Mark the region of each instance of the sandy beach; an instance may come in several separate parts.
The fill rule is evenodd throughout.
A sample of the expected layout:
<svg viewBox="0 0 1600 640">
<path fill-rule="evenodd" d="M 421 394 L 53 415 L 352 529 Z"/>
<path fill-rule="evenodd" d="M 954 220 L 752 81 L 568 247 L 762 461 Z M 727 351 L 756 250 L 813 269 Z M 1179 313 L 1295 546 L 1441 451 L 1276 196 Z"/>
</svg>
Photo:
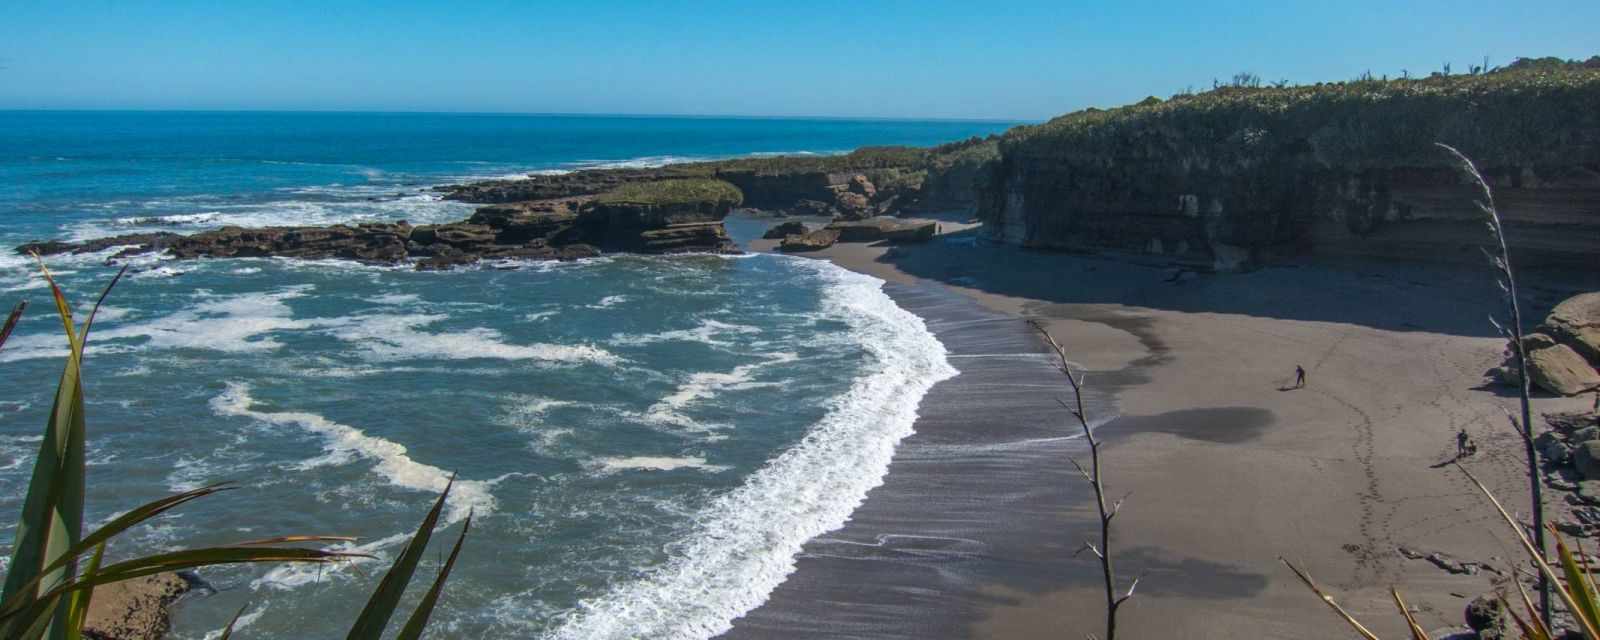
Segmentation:
<svg viewBox="0 0 1600 640">
<path fill-rule="evenodd" d="M 1487 319 L 1498 303 L 1489 270 L 1364 262 L 1283 264 L 1240 275 L 1185 274 L 1143 258 L 1066 255 L 987 246 L 960 219 L 945 219 L 942 236 L 922 246 L 840 245 L 809 255 L 885 279 L 889 293 L 919 316 L 941 295 L 957 294 L 988 315 L 980 324 L 1027 336 L 1024 318 L 1041 320 L 1088 374 L 1092 411 L 1120 416 L 1103 426 L 1109 494 L 1128 497 L 1117 523 L 1114 551 L 1124 583 L 1140 576 L 1138 594 L 1121 616 L 1127 636 L 1349 638 L 1349 631 L 1278 562 L 1280 555 L 1301 565 L 1380 635 L 1404 632 L 1387 590 L 1398 587 L 1429 630 L 1459 626 L 1468 600 L 1493 590 L 1494 573 L 1458 576 L 1396 552 L 1401 547 L 1504 567 L 1516 554 L 1507 532 L 1457 469 L 1439 464 L 1454 455 L 1454 433 L 1466 428 L 1483 450 L 1465 464 L 1518 513 L 1528 511 L 1522 449 L 1503 412 L 1516 404 L 1505 388 L 1486 386 L 1484 372 L 1499 361 L 1501 345 Z M 830 611 L 832 636 L 884 636 L 867 621 L 898 615 L 906 637 L 1084 637 L 1103 623 L 1097 563 L 1073 552 L 1092 529 L 1092 505 L 1065 457 L 1086 455 L 1068 415 L 1047 407 L 1066 390 L 1060 377 L 1051 378 L 1039 342 L 1008 344 L 1011 364 L 959 357 L 1003 330 L 964 335 L 937 314 L 928 321 L 963 372 L 925 397 L 916 435 L 903 444 L 888 477 L 839 534 L 807 545 L 796 572 L 766 605 L 737 622 L 732 637 L 773 637 L 803 626 L 808 611 Z M 915 464 L 925 437 L 950 449 L 995 446 L 996 437 L 1007 442 L 1006 464 L 990 484 L 1014 483 L 1012 501 L 952 508 L 939 500 L 941 470 Z M 1524 273 L 1530 325 L 1572 291 L 1598 285 L 1561 275 Z M 938 414 L 951 390 L 969 394 L 961 402 L 994 408 L 968 422 L 1009 425 L 1009 435 L 952 424 Z M 897 564 L 882 541 L 932 538 L 942 558 L 906 552 Z M 829 548 L 869 537 L 879 542 L 876 552 L 841 561 Z M 1540 397 L 1534 413 L 1585 409 L 1589 400 Z M 988 387 L 971 382 L 997 366 L 1014 368 L 1007 383 Z M 952 512 L 983 516 L 961 526 L 964 542 L 951 542 Z M 1288 390 L 1297 364 L 1309 372 L 1306 389 Z M 950 464 L 949 474 L 973 474 L 975 465 Z M 947 496 L 973 490 L 952 481 Z M 771 241 L 755 241 L 752 250 L 771 250 Z M 916 516 L 917 499 L 931 508 Z"/>
</svg>

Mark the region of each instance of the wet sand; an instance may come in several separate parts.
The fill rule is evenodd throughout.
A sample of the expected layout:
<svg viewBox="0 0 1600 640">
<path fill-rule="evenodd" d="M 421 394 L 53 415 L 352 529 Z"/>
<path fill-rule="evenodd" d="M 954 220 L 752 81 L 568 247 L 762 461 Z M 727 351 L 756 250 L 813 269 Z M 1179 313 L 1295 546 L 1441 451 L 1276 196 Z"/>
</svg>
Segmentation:
<svg viewBox="0 0 1600 640">
<path fill-rule="evenodd" d="M 1103 624 L 1097 563 L 1074 552 L 1095 529 L 1089 493 L 1066 459 L 1085 455 L 1073 424 L 1054 400 L 1070 393 L 1022 319 L 1042 320 L 1088 374 L 1091 414 L 1102 418 L 1109 493 L 1127 497 L 1112 546 L 1124 582 L 1140 576 L 1138 595 L 1121 613 L 1124 637 L 1350 637 L 1341 623 L 1278 562 L 1279 555 L 1295 560 L 1381 635 L 1404 633 L 1386 590 L 1398 586 L 1429 630 L 1459 625 L 1468 599 L 1492 590 L 1491 575 L 1456 576 L 1394 552 L 1400 546 L 1502 565 L 1515 555 L 1507 533 L 1457 470 L 1435 466 L 1453 453 L 1453 434 L 1464 427 L 1483 448 L 1468 464 L 1513 510 L 1528 511 L 1519 440 L 1506 425 L 1503 409 L 1515 406 L 1505 390 L 1484 385 L 1483 372 L 1498 361 L 1501 347 L 1486 319 L 1497 301 L 1486 270 L 1364 263 L 1286 265 L 1245 274 L 1181 276 L 1158 259 L 1037 253 L 976 243 L 969 227 L 947 219 L 944 235 L 928 245 L 894 248 L 851 243 L 809 255 L 885 279 L 890 296 L 928 321 L 962 374 L 934 388 L 922 403 L 916 434 L 903 443 L 887 476 L 843 529 L 808 543 L 793 575 L 764 606 L 739 619 L 727 637 L 994 638 L 1083 637 Z M 1524 274 L 1533 317 L 1578 287 L 1600 287 L 1565 275 Z M 1577 410 L 1588 401 L 1540 398 L 1534 411 Z M 1306 389 L 1287 390 L 1297 363 L 1310 373 Z"/>
</svg>

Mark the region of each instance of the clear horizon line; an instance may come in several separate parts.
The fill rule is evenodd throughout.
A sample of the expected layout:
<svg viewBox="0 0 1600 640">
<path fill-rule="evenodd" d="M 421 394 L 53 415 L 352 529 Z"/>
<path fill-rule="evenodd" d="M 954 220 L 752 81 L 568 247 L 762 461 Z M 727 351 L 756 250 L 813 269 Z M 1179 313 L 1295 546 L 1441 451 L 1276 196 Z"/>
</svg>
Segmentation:
<svg viewBox="0 0 1600 640">
<path fill-rule="evenodd" d="M 39 107 L 28 108 L 0 107 L 0 112 L 157 113 L 270 113 L 293 114 L 382 114 L 449 115 L 526 116 L 561 117 L 629 118 L 735 119 L 766 120 L 836 120 L 942 122 L 968 122 L 1010 124 L 1037 123 L 1045 120 L 1024 118 L 971 118 L 949 117 L 882 116 L 714 114 L 596 112 L 567 112 L 435 110 L 335 109 L 184 108 L 126 108 L 116 107 L 94 108 L 72 107 L 65 108 Z"/>
</svg>

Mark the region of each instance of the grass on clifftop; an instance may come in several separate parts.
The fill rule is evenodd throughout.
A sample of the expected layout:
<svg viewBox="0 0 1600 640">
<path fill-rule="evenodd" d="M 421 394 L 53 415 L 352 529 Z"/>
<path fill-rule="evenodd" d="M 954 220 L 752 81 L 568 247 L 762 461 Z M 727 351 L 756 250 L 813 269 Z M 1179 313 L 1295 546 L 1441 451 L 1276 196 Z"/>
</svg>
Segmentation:
<svg viewBox="0 0 1600 640">
<path fill-rule="evenodd" d="M 627 183 L 596 197 L 596 204 L 630 204 L 663 206 L 708 203 L 719 205 L 737 206 L 743 202 L 743 193 L 732 184 L 721 180 L 702 178 L 687 178 L 655 181 Z"/>
<path fill-rule="evenodd" d="M 1587 61 L 1566 62 L 1555 59 L 1522 59 L 1506 67 L 1482 73 L 1387 79 L 1364 76 L 1352 81 L 1293 86 L 1262 86 L 1254 76 L 1198 94 L 1179 94 L 1168 100 L 1150 98 L 1135 104 L 1106 110 L 1092 108 L 1060 116 L 1042 124 L 1019 126 L 1007 132 L 1000 143 L 1007 152 L 1041 155 L 1141 150 L 1156 156 L 1187 152 L 1190 145 L 1203 146 L 1208 151 L 1233 147 L 1250 156 L 1249 147 L 1310 141 L 1325 160 L 1379 165 L 1426 153 L 1428 162 L 1437 162 L 1431 142 L 1444 140 L 1492 163 L 1537 163 L 1537 157 L 1500 157 L 1510 149 L 1558 148 L 1556 137 L 1574 128 L 1573 119 L 1598 118 L 1594 105 L 1600 103 L 1600 55 Z"/>
</svg>

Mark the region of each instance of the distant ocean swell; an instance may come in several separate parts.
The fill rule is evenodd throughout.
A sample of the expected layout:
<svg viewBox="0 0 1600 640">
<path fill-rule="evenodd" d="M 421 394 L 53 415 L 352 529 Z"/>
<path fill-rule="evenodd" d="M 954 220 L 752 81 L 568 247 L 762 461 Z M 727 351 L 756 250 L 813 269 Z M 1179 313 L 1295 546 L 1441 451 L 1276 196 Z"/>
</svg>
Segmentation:
<svg viewBox="0 0 1600 640">
<path fill-rule="evenodd" d="M 584 601 L 547 636 L 554 640 L 648 638 L 707 639 L 731 629 L 733 620 L 763 603 L 794 569 L 795 558 L 807 540 L 842 526 L 871 489 L 882 483 L 897 443 L 911 433 L 921 398 L 937 383 L 958 373 L 946 359 L 946 350 L 918 317 L 898 307 L 881 289 L 882 281 L 822 262 L 797 259 L 826 280 L 825 310 L 844 319 L 873 360 L 799 444 L 773 459 L 739 487 L 717 498 L 698 518 L 692 535 L 676 546 L 673 559 L 640 579 L 619 585 L 603 596 Z"/>
</svg>

